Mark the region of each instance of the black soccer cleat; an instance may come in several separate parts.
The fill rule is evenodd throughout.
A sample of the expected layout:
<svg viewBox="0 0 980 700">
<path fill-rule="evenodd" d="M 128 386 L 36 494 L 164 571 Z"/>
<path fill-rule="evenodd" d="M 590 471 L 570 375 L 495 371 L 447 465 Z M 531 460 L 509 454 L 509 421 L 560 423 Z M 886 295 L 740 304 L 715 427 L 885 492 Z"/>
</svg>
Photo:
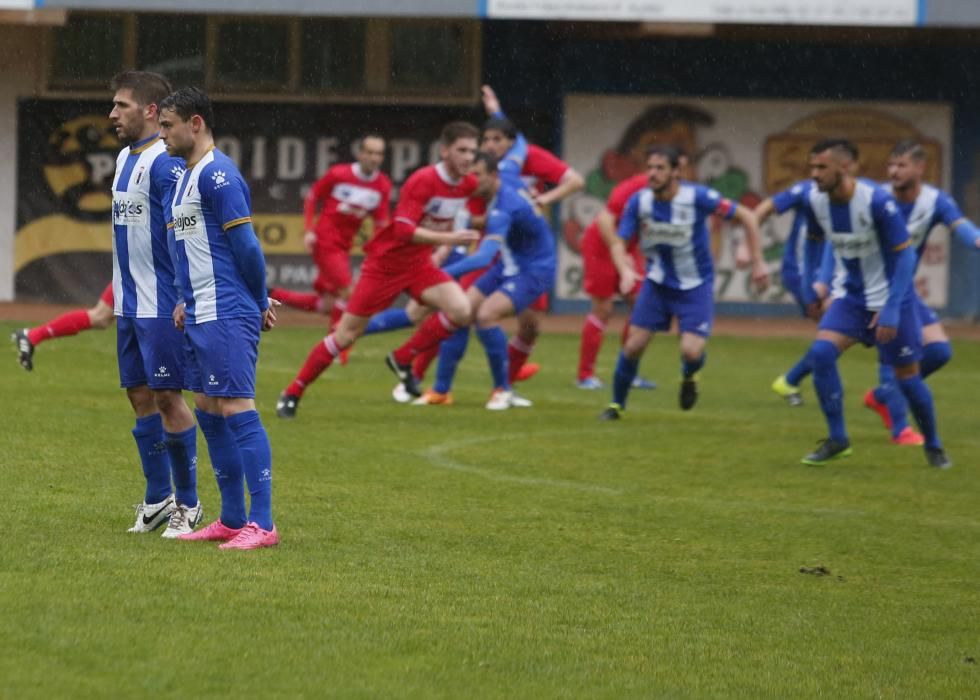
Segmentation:
<svg viewBox="0 0 980 700">
<path fill-rule="evenodd" d="M 34 346 L 30 341 L 28 337 L 28 329 L 24 328 L 16 331 L 11 336 L 11 341 L 15 344 L 20 365 L 27 371 L 32 371 L 33 367 L 33 362 Z"/>
<path fill-rule="evenodd" d="M 622 407 L 615 403 L 611 403 L 597 418 L 601 421 L 610 421 L 619 420 L 621 417 Z"/>
<path fill-rule="evenodd" d="M 942 448 L 924 447 L 927 461 L 930 466 L 937 469 L 948 469 L 952 467 L 953 463 Z"/>
<path fill-rule="evenodd" d="M 411 365 L 403 365 L 398 363 L 395 358 L 393 353 L 389 353 L 385 359 L 386 364 L 391 371 L 396 375 L 407 393 L 413 397 L 417 398 L 421 396 L 421 391 L 415 378 L 412 373 Z"/>
<path fill-rule="evenodd" d="M 839 442 L 829 438 L 820 442 L 816 450 L 802 458 L 801 463 L 809 465 L 821 465 L 831 461 L 845 457 L 850 456 L 852 452 L 849 442 Z"/>
<path fill-rule="evenodd" d="M 283 391 L 278 398 L 276 406 L 276 416 L 283 419 L 290 419 L 295 418 L 300 397 L 295 395 L 289 394 Z"/>
<path fill-rule="evenodd" d="M 679 404 L 681 409 L 687 411 L 694 407 L 698 398 L 698 394 L 697 379 L 693 377 L 687 377 L 682 379 L 679 395 Z"/>
</svg>

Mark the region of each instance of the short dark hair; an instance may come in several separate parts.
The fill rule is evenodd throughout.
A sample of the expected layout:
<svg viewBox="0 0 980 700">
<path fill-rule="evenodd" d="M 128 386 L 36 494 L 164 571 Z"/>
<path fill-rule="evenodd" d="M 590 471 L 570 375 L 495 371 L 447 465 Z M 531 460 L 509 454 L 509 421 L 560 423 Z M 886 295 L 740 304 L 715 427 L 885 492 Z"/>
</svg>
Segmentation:
<svg viewBox="0 0 980 700">
<path fill-rule="evenodd" d="M 483 132 L 494 130 L 502 132 L 505 137 L 511 140 L 516 140 L 518 133 L 516 125 L 509 119 L 505 117 L 490 117 L 483 125 Z"/>
<path fill-rule="evenodd" d="M 473 165 L 481 162 L 485 164 L 488 173 L 497 173 L 499 160 L 489 153 L 480 151 L 476 154 Z"/>
<path fill-rule="evenodd" d="M 188 121 L 195 115 L 200 116 L 210 131 L 214 129 L 213 105 L 209 97 L 201 89 L 194 87 L 183 87 L 176 90 L 166 97 L 159 105 L 159 110 L 173 110 L 183 121 Z"/>
<path fill-rule="evenodd" d="M 462 121 L 455 121 L 445 125 L 442 130 L 440 139 L 442 144 L 446 146 L 450 146 L 460 139 L 465 138 L 469 138 L 478 139 L 480 133 L 476 126 L 468 122 Z"/>
<path fill-rule="evenodd" d="M 678 168 L 681 155 L 681 149 L 668 144 L 655 144 L 648 147 L 646 154 L 647 158 L 654 155 L 660 156 L 667 159 L 672 168 Z"/>
<path fill-rule="evenodd" d="M 144 106 L 155 103 L 158 107 L 161 103 L 172 91 L 172 87 L 168 80 L 161 74 L 145 71 L 126 71 L 116 74 L 111 80 L 109 88 L 115 92 L 122 89 L 128 89 L 132 91 L 134 97 L 139 104 Z"/>
<path fill-rule="evenodd" d="M 839 154 L 848 156 L 852 160 L 858 160 L 859 156 L 859 151 L 857 146 L 847 139 L 841 138 L 831 138 L 818 141 L 810 150 L 810 155 L 815 155 L 829 150 Z"/>
<path fill-rule="evenodd" d="M 926 154 L 922 144 L 913 139 L 906 139 L 897 143 L 893 148 L 891 152 L 891 157 L 897 157 L 907 155 L 913 160 L 920 162 L 926 160 Z"/>
</svg>

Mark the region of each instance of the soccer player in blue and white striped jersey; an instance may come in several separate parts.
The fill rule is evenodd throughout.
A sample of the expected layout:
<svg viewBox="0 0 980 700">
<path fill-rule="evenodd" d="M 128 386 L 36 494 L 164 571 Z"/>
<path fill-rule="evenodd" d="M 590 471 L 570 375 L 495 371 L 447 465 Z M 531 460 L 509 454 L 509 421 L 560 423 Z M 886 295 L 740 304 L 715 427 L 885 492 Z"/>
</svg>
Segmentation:
<svg viewBox="0 0 980 700">
<path fill-rule="evenodd" d="M 880 363 L 893 367 L 899 388 L 908 402 L 925 439 L 927 463 L 940 469 L 951 466 L 938 437 L 931 393 L 920 375 L 919 364 L 922 354 L 920 326 L 912 281 L 916 262 L 905 221 L 892 194 L 872 181 L 855 179 L 851 171 L 858 156 L 857 147 L 844 139 L 830 139 L 816 143 L 810 151 L 809 164 L 814 185 L 804 203 L 807 219 L 807 240 L 802 290 L 807 305 L 817 304 L 812 284 L 824 240 L 831 244 L 838 265 L 846 269 L 842 297 L 836 298 L 820 321 L 817 337 L 808 353 L 815 388 L 829 428 L 829 435 L 816 450 L 801 459 L 806 464 L 820 464 L 852 453 L 843 417 L 843 389 L 837 368 L 837 357 L 854 344 L 877 345 Z"/>
<path fill-rule="evenodd" d="M 680 180 L 680 153 L 675 147 L 657 144 L 648 151 L 647 168 L 650 186 L 637 192 L 631 197 L 621 218 L 617 235 L 603 234 L 620 275 L 620 292 L 627 295 L 633 288 L 638 277 L 624 243 L 636 237 L 648 263 L 646 277 L 631 314 L 629 334 L 621 350 L 614 376 L 612 402 L 599 417 L 604 420 L 618 419 L 626 404 L 627 395 L 638 370 L 640 358 L 655 332 L 669 331 L 674 316 L 679 324 L 682 378 L 679 400 L 681 409 L 690 410 L 697 401 L 697 373 L 705 363 L 705 348 L 713 323 L 713 288 L 714 272 L 707 221 L 713 214 L 736 220 L 743 226 L 752 261 L 751 279 L 761 291 L 768 285 L 768 270 L 762 256 L 758 229 L 754 212 L 723 197 L 714 189 Z"/>
<path fill-rule="evenodd" d="M 202 530 L 180 536 L 186 540 L 220 541 L 222 549 L 252 549 L 277 545 L 280 538 L 272 520 L 271 499 L 272 460 L 269 441 L 254 403 L 259 331 L 271 329 L 277 320 L 267 295 L 264 256 L 251 222 L 251 207 L 248 187 L 233 161 L 214 147 L 212 128 L 214 120 L 211 100 L 197 88 L 181 88 L 161 102 L 160 127 L 168 152 L 186 159 L 186 169 L 175 188 L 172 210 L 171 254 L 175 259 L 183 304 L 174 311 L 174 321 L 184 329 L 191 350 L 188 365 L 189 382 L 195 394 L 196 414 L 207 442 L 222 500 L 221 517 Z M 243 480 L 248 482 L 251 499 L 250 511 L 246 514 Z"/>
<path fill-rule="evenodd" d="M 203 515 L 196 490 L 196 426 L 180 391 L 184 388 L 184 358 L 183 337 L 174 327 L 170 316 L 177 301 L 174 270 L 167 245 L 167 223 L 174 184 L 183 171 L 183 160 L 168 155 L 157 131 L 158 106 L 170 91 L 170 84 L 159 74 L 133 71 L 119 74 L 113 80 L 113 108 L 109 117 L 121 142 L 128 144 L 118 155 L 113 187 L 112 227 L 114 315 L 118 318 L 117 343 L 120 379 L 137 416 L 134 433 L 146 480 L 146 491 L 130 532 L 150 532 L 170 519 L 163 536 L 171 538 L 192 530 Z"/>
</svg>

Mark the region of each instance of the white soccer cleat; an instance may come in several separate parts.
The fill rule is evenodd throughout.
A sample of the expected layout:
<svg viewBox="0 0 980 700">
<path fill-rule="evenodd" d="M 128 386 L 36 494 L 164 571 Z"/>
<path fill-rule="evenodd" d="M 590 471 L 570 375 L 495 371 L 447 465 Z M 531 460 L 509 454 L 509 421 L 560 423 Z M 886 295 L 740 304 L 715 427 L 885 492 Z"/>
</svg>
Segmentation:
<svg viewBox="0 0 980 700">
<path fill-rule="evenodd" d="M 513 392 L 499 388 L 494 390 L 485 406 L 489 410 L 500 411 L 509 409 L 513 404 Z"/>
<path fill-rule="evenodd" d="M 533 402 L 519 395 L 515 392 L 513 392 L 510 401 L 510 406 L 517 408 L 529 408 L 533 406 Z"/>
<path fill-rule="evenodd" d="M 144 502 L 136 505 L 136 518 L 134 526 L 126 531 L 133 533 L 145 533 L 153 531 L 162 525 L 170 516 L 174 511 L 176 507 L 175 501 L 172 494 L 165 501 L 154 504 L 148 504 Z"/>
<path fill-rule="evenodd" d="M 416 397 L 407 391 L 404 384 L 400 382 L 393 389 L 391 393 L 395 401 L 402 404 L 412 402 Z"/>
<path fill-rule="evenodd" d="M 177 504 L 170 516 L 168 526 L 162 534 L 162 538 L 175 539 L 181 535 L 191 533 L 200 522 L 203 516 L 203 508 L 199 500 L 197 505 L 193 507 L 189 507 L 183 504 Z"/>
</svg>

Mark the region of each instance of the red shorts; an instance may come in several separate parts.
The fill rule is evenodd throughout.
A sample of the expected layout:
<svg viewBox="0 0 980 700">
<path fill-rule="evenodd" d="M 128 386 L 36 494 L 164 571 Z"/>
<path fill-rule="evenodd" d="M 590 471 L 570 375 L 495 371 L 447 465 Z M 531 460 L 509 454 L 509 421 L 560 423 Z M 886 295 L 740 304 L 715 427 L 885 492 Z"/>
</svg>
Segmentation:
<svg viewBox="0 0 980 700">
<path fill-rule="evenodd" d="M 546 292 L 536 299 L 527 309 L 544 312 L 548 311 L 549 305 L 549 293 Z"/>
<path fill-rule="evenodd" d="M 585 235 L 582 240 L 581 252 L 584 266 L 583 288 L 590 297 L 602 299 L 610 298 L 619 294 L 619 274 L 607 246 L 599 235 Z M 642 255 L 637 250 L 632 252 L 636 268 L 641 271 L 645 268 Z M 641 279 L 632 291 L 633 295 L 637 294 L 642 285 Z"/>
<path fill-rule="evenodd" d="M 315 290 L 321 294 L 325 293 L 336 296 L 340 290 L 351 287 L 352 279 L 350 268 L 349 253 L 345 250 L 334 247 L 317 244 L 313 254 L 313 259 L 318 269 L 318 273 L 313 285 Z"/>
<path fill-rule="evenodd" d="M 480 277 L 490 269 L 490 265 L 486 267 L 482 268 L 465 273 L 459 278 L 459 285 L 465 290 L 469 289 Z"/>
<path fill-rule="evenodd" d="M 114 306 L 114 300 L 112 283 L 110 282 L 103 291 L 100 296 L 100 300 L 104 303 L 111 308 Z"/>
<path fill-rule="evenodd" d="M 394 271 L 372 263 L 370 255 L 362 267 L 358 281 L 347 304 L 347 311 L 353 315 L 368 317 L 391 306 L 402 292 L 406 292 L 417 301 L 421 301 L 421 296 L 424 291 L 439 284 L 453 281 L 452 277 L 430 263 L 400 271 Z"/>
</svg>

